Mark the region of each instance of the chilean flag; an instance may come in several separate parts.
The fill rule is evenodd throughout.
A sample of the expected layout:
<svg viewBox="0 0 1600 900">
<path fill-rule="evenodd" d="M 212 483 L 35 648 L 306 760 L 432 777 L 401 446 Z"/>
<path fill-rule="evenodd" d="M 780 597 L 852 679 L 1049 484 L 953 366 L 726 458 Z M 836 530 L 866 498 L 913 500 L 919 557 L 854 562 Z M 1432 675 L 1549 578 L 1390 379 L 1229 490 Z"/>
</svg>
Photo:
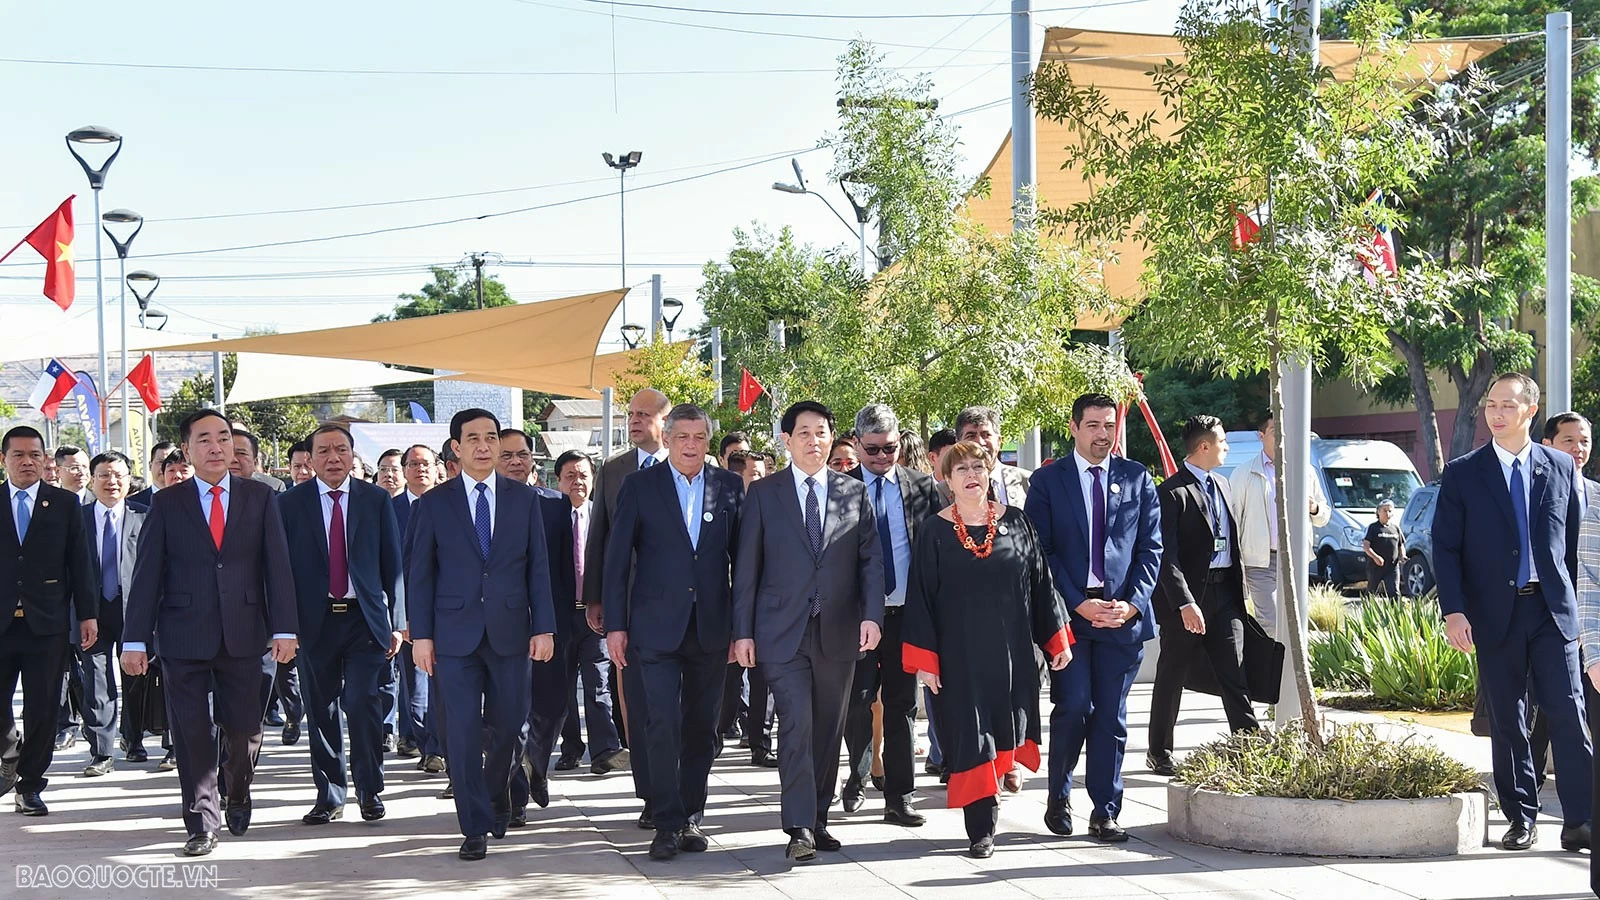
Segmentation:
<svg viewBox="0 0 1600 900">
<path fill-rule="evenodd" d="M 41 411 L 47 418 L 54 419 L 63 400 L 69 396 L 78 383 L 77 377 L 57 360 L 52 358 L 28 399 L 29 405 Z"/>
<path fill-rule="evenodd" d="M 1391 276 L 1398 274 L 1399 270 L 1396 243 L 1393 233 L 1386 224 L 1373 225 L 1373 232 L 1363 255 L 1362 264 L 1366 268 L 1369 279 L 1373 279 L 1379 271 Z M 1383 205 L 1384 199 L 1382 188 L 1373 191 L 1366 200 L 1370 204 Z"/>
</svg>

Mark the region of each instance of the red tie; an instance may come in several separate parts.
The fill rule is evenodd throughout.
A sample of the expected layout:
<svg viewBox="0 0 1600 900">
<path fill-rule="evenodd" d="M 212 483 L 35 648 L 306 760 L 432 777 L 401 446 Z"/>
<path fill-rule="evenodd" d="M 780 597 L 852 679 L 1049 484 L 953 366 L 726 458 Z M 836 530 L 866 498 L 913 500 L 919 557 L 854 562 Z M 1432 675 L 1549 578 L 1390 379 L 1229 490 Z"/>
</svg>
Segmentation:
<svg viewBox="0 0 1600 900">
<path fill-rule="evenodd" d="M 339 501 L 343 493 L 337 489 L 328 492 L 332 502 L 328 538 L 329 569 L 330 575 L 330 598 L 343 599 L 347 595 L 349 583 L 344 518 Z"/>
<path fill-rule="evenodd" d="M 223 542 L 224 532 L 224 512 L 221 497 L 224 489 L 219 485 L 210 488 L 211 500 L 209 526 L 216 548 L 220 551 Z"/>
</svg>

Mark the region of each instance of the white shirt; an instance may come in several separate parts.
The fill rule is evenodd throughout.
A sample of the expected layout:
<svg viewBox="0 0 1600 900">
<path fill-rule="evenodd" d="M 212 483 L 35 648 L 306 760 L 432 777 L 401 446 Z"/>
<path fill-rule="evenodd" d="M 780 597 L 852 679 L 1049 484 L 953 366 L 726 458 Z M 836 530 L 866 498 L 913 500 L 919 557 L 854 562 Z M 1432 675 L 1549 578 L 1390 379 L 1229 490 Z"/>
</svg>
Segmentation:
<svg viewBox="0 0 1600 900">
<path fill-rule="evenodd" d="M 1266 508 L 1270 511 L 1274 511 L 1268 516 L 1270 541 L 1270 550 L 1276 553 L 1279 549 L 1279 527 L 1276 513 L 1276 491 L 1275 464 L 1263 451 L 1262 458 L 1262 468 L 1266 478 Z"/>
<path fill-rule="evenodd" d="M 997 464 L 991 477 L 991 485 L 994 495 L 994 499 L 1004 504 L 1009 505 L 1009 501 L 1004 478 L 1002 476 L 1002 470 L 1005 464 Z"/>
<path fill-rule="evenodd" d="M 815 488 L 817 492 L 819 519 L 819 524 L 825 528 L 827 509 L 827 480 L 829 469 L 824 467 L 814 476 L 809 476 L 797 466 L 791 464 L 788 468 L 792 471 L 801 511 L 803 525 L 808 493 L 811 489 L 805 483 L 806 478 L 811 477 L 817 482 Z"/>
<path fill-rule="evenodd" d="M 1075 448 L 1073 458 L 1078 470 L 1082 498 L 1085 509 L 1085 520 L 1089 526 L 1085 536 L 1087 546 L 1091 540 L 1094 521 L 1093 506 L 1094 477 L 1090 470 L 1091 466 L 1098 466 L 1100 470 L 1100 488 L 1107 510 L 1109 510 L 1109 464 L 1111 457 L 1098 464 L 1088 462 Z M 1087 557 L 1089 561 L 1086 567 L 1088 588 L 1104 587 L 1103 580 L 1094 575 L 1092 566 L 1093 550 L 1089 547 Z"/>
<path fill-rule="evenodd" d="M 1523 503 L 1529 519 L 1529 539 L 1519 551 L 1528 555 L 1530 570 L 1529 584 L 1539 581 L 1537 569 L 1533 562 L 1531 543 L 1531 525 L 1533 518 L 1533 511 L 1531 507 L 1531 481 L 1533 473 L 1530 466 L 1532 445 L 1531 439 L 1516 455 L 1504 450 L 1498 442 L 1491 442 L 1509 492 L 1511 485 L 1512 465 L 1514 461 L 1520 462 L 1520 475 L 1522 483 Z"/>
<path fill-rule="evenodd" d="M 1227 539 L 1231 546 L 1226 550 L 1214 552 L 1211 558 L 1211 568 L 1226 568 L 1231 565 L 1231 557 L 1233 536 L 1230 529 L 1230 512 L 1228 508 L 1228 495 L 1225 487 L 1214 473 L 1198 468 L 1186 460 L 1183 464 L 1200 483 L 1201 490 L 1207 498 L 1208 507 L 1214 497 L 1216 509 L 1207 509 L 1208 523 L 1212 525 L 1215 537 Z"/>
<path fill-rule="evenodd" d="M 495 501 L 495 477 L 492 473 L 484 482 L 477 482 L 463 470 L 460 474 L 467 496 L 468 519 L 476 524 L 476 508 L 478 496 L 477 485 L 482 484 L 486 486 L 487 501 L 489 512 L 491 538 L 494 532 L 496 518 Z"/>
<path fill-rule="evenodd" d="M 107 513 L 112 517 L 113 539 L 116 544 L 119 560 L 121 551 L 120 544 L 124 532 L 125 510 L 125 503 L 120 502 L 113 508 L 107 508 L 97 500 L 94 505 L 94 526 L 97 555 L 96 559 L 103 559 L 105 550 L 103 538 Z"/>
<path fill-rule="evenodd" d="M 10 491 L 7 499 L 13 519 L 18 527 L 18 538 L 19 544 L 24 539 L 17 516 L 18 496 L 23 496 L 27 498 L 25 502 L 27 506 L 31 521 L 37 510 L 37 503 L 38 487 L 41 482 L 36 482 L 28 488 L 19 490 L 14 485 L 10 486 Z"/>
<path fill-rule="evenodd" d="M 404 492 L 408 499 L 408 505 L 413 504 L 419 500 L 421 496 L 412 492 L 408 489 Z"/>
<path fill-rule="evenodd" d="M 346 545 L 347 572 L 348 572 L 349 544 L 349 518 L 348 509 L 350 480 L 349 475 L 337 488 L 330 488 L 319 478 L 317 484 L 324 527 L 325 544 L 331 539 L 332 510 L 335 502 L 331 494 L 334 489 L 343 492 L 337 501 L 344 527 L 344 534 Z M 347 578 L 348 585 L 345 599 L 356 598 L 352 582 Z"/>
<path fill-rule="evenodd" d="M 661 447 L 654 453 L 649 453 L 641 449 L 636 447 L 636 465 L 639 470 L 643 470 L 646 466 L 645 461 L 648 459 L 654 459 L 656 464 L 664 463 L 667 460 L 668 454 L 667 448 Z"/>
</svg>

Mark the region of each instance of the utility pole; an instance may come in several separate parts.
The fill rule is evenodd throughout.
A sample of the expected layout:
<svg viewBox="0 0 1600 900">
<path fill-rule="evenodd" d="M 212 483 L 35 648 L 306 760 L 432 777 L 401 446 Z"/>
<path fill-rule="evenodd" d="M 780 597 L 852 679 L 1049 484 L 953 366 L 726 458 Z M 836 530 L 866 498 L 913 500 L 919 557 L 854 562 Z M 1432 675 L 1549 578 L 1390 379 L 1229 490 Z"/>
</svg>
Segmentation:
<svg viewBox="0 0 1600 900">
<path fill-rule="evenodd" d="M 484 307 L 484 303 L 482 273 L 484 262 L 484 256 L 480 253 L 476 253 L 472 255 L 471 260 L 475 273 L 475 281 L 477 309 L 482 310 Z"/>
<path fill-rule="evenodd" d="M 1572 409 L 1571 267 L 1571 211 L 1572 22 L 1570 11 L 1548 13 L 1546 17 L 1546 139 L 1547 143 L 1546 202 L 1546 233 L 1547 295 L 1545 407 L 1552 414 Z"/>
<path fill-rule="evenodd" d="M 1012 106 L 1013 230 L 1034 227 L 1036 172 L 1034 112 L 1028 85 L 1034 71 L 1031 26 L 1031 0 L 1012 0 L 1011 55 Z M 1024 469 L 1037 469 L 1042 458 L 1042 436 L 1039 428 L 1032 428 L 1019 446 L 1018 463 Z"/>
</svg>

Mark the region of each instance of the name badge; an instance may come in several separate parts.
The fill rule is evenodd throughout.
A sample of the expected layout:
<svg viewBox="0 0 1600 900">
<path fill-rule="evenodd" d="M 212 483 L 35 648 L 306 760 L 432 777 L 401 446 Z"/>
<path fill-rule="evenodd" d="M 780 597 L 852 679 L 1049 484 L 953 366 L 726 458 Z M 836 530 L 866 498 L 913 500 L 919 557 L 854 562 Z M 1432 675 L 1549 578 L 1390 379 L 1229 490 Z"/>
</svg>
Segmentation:
<svg viewBox="0 0 1600 900">
<path fill-rule="evenodd" d="M 1228 548 L 1227 538 L 1214 538 L 1213 545 L 1213 554 L 1225 553 Z"/>
<path fill-rule="evenodd" d="M 711 511 L 706 511 L 703 515 L 703 521 L 709 523 L 713 521 L 713 515 Z"/>
</svg>

